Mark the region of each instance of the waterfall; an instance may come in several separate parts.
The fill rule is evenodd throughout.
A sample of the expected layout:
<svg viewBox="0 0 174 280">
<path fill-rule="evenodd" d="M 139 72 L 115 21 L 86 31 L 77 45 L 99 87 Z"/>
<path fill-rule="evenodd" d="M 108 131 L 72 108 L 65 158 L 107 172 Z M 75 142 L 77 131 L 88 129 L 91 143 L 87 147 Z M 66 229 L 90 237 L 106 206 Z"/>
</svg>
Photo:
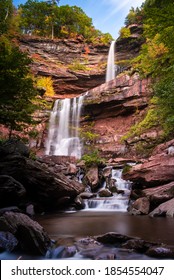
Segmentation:
<svg viewBox="0 0 174 280">
<path fill-rule="evenodd" d="M 82 211 L 109 211 L 122 212 L 126 212 L 128 207 L 130 194 L 131 190 L 131 182 L 123 180 L 122 177 L 122 169 L 113 169 L 112 172 L 112 178 L 116 180 L 117 188 L 118 190 L 124 192 L 121 194 L 113 193 L 113 196 L 109 197 L 99 197 L 98 194 L 95 198 L 87 199 L 85 201 L 85 209 Z M 105 183 L 102 188 L 105 188 Z"/>
<path fill-rule="evenodd" d="M 112 41 L 111 44 L 109 51 L 107 63 L 106 79 L 106 83 L 107 82 L 115 78 L 115 41 Z"/>
<path fill-rule="evenodd" d="M 71 156 L 73 156 L 77 158 L 81 158 L 82 146 L 79 137 L 79 124 L 81 109 L 84 97 L 81 96 L 70 99 L 67 98 L 63 100 L 56 100 L 52 111 L 50 115 L 49 125 L 48 136 L 46 143 L 46 150 L 45 154 L 48 155 Z"/>
</svg>

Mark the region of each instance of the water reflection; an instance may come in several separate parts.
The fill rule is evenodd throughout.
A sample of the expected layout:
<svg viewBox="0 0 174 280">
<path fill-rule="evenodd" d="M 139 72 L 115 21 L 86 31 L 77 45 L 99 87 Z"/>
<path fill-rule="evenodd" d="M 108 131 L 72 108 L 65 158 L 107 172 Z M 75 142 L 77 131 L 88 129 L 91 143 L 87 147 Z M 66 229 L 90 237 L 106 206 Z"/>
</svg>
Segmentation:
<svg viewBox="0 0 174 280">
<path fill-rule="evenodd" d="M 78 237 L 93 236 L 103 234 L 111 231 L 116 232 L 134 237 L 139 237 L 148 241 L 162 242 L 166 244 L 174 245 L 174 220 L 170 218 L 165 218 L 161 217 L 157 218 L 151 218 L 147 216 L 132 216 L 127 213 L 109 212 L 86 212 L 81 211 L 74 213 L 65 213 L 41 217 L 38 217 L 38 222 L 45 228 L 49 235 L 53 238 L 60 236 L 69 236 Z"/>
</svg>

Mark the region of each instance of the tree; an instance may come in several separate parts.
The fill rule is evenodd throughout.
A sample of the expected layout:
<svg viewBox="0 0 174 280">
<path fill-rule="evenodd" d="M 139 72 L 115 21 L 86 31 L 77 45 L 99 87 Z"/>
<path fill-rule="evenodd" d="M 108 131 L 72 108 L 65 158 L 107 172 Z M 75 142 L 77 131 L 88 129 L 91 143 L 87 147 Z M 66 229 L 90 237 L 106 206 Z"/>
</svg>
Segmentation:
<svg viewBox="0 0 174 280">
<path fill-rule="evenodd" d="M 22 30 L 26 33 L 30 32 L 31 33 L 37 35 L 43 36 L 48 35 L 51 33 L 51 28 L 52 20 L 50 22 L 50 18 L 52 19 L 52 4 L 51 4 L 47 2 L 40 2 L 37 0 L 28 0 L 24 5 L 20 4 L 19 9 L 21 9 L 21 19 L 20 26 Z"/>
<path fill-rule="evenodd" d="M 6 33 L 7 33 L 11 20 L 13 12 L 13 7 L 12 0 L 0 0 L 0 35 Z"/>
<path fill-rule="evenodd" d="M 169 0 L 165 1 L 161 0 L 146 0 L 143 7 L 144 19 L 144 33 L 143 35 L 146 39 L 146 43 L 142 47 L 140 54 L 134 61 L 134 68 L 140 70 L 140 74 L 141 73 L 146 76 L 149 75 L 153 78 L 153 93 L 152 91 L 153 98 L 156 98 L 155 109 L 156 114 L 160 120 L 162 126 L 165 133 L 164 135 L 169 138 L 174 136 L 174 129 L 173 131 L 174 123 L 174 78 L 173 80 L 174 74 L 174 4 L 173 0 Z"/>
<path fill-rule="evenodd" d="M 0 38 L 0 123 L 5 125 L 10 128 L 10 136 L 13 129 L 18 130 L 23 128 L 26 123 L 32 123 L 32 114 L 35 109 L 35 107 L 32 102 L 32 100 L 38 92 L 34 88 L 32 79 L 28 76 L 29 72 L 29 68 L 30 60 L 25 53 L 22 53 L 16 45 L 8 40 L 3 34 Z"/>
</svg>

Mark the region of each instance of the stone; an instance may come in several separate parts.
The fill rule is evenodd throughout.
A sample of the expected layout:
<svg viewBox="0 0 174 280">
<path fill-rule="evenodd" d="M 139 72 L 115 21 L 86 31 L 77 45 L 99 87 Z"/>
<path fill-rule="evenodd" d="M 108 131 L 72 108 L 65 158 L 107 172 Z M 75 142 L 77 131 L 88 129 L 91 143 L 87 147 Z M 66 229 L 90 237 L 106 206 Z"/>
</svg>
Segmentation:
<svg viewBox="0 0 174 280">
<path fill-rule="evenodd" d="M 165 185 L 173 181 L 174 181 L 174 157 L 164 154 L 158 154 L 152 157 L 151 157 L 145 162 L 141 164 L 138 164 L 132 167 L 131 170 L 123 174 L 123 179 L 132 181 L 132 187 L 135 188 L 139 188 L 160 186 Z"/>
<path fill-rule="evenodd" d="M 112 192 L 110 190 L 106 189 L 101 189 L 98 193 L 100 197 L 109 197 L 113 196 Z"/>
<path fill-rule="evenodd" d="M 29 157 L 30 152 L 28 148 L 21 140 L 17 139 L 11 138 L 0 145 L 0 153 L 1 157 L 3 155 L 7 156 L 8 155 L 19 155 L 27 157 Z"/>
<path fill-rule="evenodd" d="M 122 243 L 122 248 L 131 249 L 132 249 L 139 252 L 143 253 L 147 251 L 152 245 L 152 243 L 147 242 L 141 239 L 135 238 L 133 239 L 131 239 L 127 241 L 123 244 Z"/>
<path fill-rule="evenodd" d="M 149 216 L 154 217 L 161 216 L 165 216 L 169 217 L 174 218 L 174 198 L 169 200 L 168 201 L 161 204 L 151 212 L 150 211 Z"/>
<path fill-rule="evenodd" d="M 77 196 L 74 201 L 75 204 L 75 208 L 78 210 L 84 209 L 85 208 L 85 204 L 81 196 Z"/>
<path fill-rule="evenodd" d="M 26 191 L 22 184 L 16 180 L 12 177 L 7 175 L 0 175 L 0 207 L 16 206 L 17 206 L 24 200 L 26 193 Z"/>
<path fill-rule="evenodd" d="M 23 157 L 19 155 L 12 156 L 0 159 L 0 175 L 4 174 L 12 177 L 23 185 L 26 191 L 28 198 L 32 204 L 37 204 L 41 206 L 46 210 L 57 209 L 63 206 L 60 202 L 62 198 L 69 197 L 69 202 L 73 200 L 77 195 L 84 191 L 85 187 L 80 183 L 75 180 L 68 179 L 64 174 L 51 172 L 49 169 L 43 168 L 41 163 Z"/>
<path fill-rule="evenodd" d="M 108 233 L 98 236 L 95 237 L 98 242 L 105 244 L 113 244 L 126 242 L 127 240 L 131 239 L 131 237 L 117 233 L 118 232 L 108 232 Z"/>
<path fill-rule="evenodd" d="M 75 164 L 70 163 L 67 170 L 67 174 L 69 174 L 73 175 L 77 174 L 78 170 Z"/>
<path fill-rule="evenodd" d="M 134 202 L 133 203 L 131 206 L 130 213 L 134 215 L 141 215 L 143 214 L 147 215 L 149 213 L 150 205 L 149 199 L 146 197 L 143 197 L 139 198 Z"/>
<path fill-rule="evenodd" d="M 106 167 L 102 170 L 102 173 L 104 178 L 111 177 L 112 173 L 112 167 L 108 166 Z"/>
<path fill-rule="evenodd" d="M 150 256 L 151 257 L 158 258 L 162 259 L 161 258 L 173 259 L 174 257 L 174 246 L 164 245 L 160 245 L 162 246 L 154 246 L 150 248 L 146 251 L 146 255 Z"/>
<path fill-rule="evenodd" d="M 39 255 L 45 255 L 45 254 L 49 247 L 51 243 L 51 241 L 47 234 L 44 230 L 42 226 L 41 226 L 35 221 L 31 219 L 26 215 L 21 213 L 7 212 L 0 217 L 0 230 L 9 232 L 14 235 L 17 239 L 20 247 L 24 252 Z"/>
<path fill-rule="evenodd" d="M 91 188 L 92 190 L 96 189 L 99 185 L 99 176 L 98 167 L 96 166 L 92 167 L 90 167 L 87 172 L 85 178 L 87 182 L 87 183 Z"/>
<path fill-rule="evenodd" d="M 0 248 L 6 251 L 11 252 L 16 248 L 18 244 L 18 240 L 16 238 L 12 233 L 8 232 L 6 232 L 0 231 Z"/>
<path fill-rule="evenodd" d="M 142 190 L 141 195 L 145 196 L 150 200 L 150 204 L 152 205 L 156 205 L 156 206 L 164 202 L 173 198 L 174 196 L 174 182 L 171 182 L 171 183 L 164 185 L 152 188 L 149 188 Z"/>
</svg>

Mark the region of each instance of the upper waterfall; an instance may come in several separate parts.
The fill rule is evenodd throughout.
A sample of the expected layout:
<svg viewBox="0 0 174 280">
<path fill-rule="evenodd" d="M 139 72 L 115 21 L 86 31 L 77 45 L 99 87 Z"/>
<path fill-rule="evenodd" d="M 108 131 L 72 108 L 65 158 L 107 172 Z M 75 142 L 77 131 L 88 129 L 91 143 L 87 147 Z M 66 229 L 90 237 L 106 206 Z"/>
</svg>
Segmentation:
<svg viewBox="0 0 174 280">
<path fill-rule="evenodd" d="M 106 78 L 106 82 L 107 82 L 115 78 L 115 41 L 112 41 L 110 47 L 108 55 L 107 65 Z"/>
<path fill-rule="evenodd" d="M 56 100 L 52 111 L 50 115 L 49 125 L 48 138 L 46 144 L 46 155 L 56 155 L 69 156 L 73 156 L 77 158 L 81 158 L 82 146 L 79 137 L 79 123 L 81 108 L 83 100 L 83 96 L 70 99 L 67 98 L 62 100 Z"/>
</svg>

